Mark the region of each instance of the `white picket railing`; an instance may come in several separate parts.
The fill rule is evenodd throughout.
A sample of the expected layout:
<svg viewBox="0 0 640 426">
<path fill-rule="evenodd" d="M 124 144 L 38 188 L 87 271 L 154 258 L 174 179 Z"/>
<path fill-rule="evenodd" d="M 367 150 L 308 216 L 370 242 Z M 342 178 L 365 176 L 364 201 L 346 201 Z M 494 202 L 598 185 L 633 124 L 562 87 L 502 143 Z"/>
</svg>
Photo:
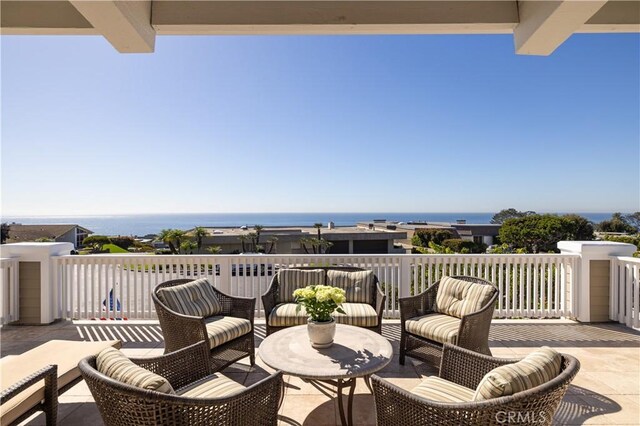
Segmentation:
<svg viewBox="0 0 640 426">
<path fill-rule="evenodd" d="M 640 328 L 640 320 L 639 316 L 640 308 L 640 258 L 626 257 L 614 257 L 611 259 L 610 282 L 610 319 L 634 328 Z"/>
<path fill-rule="evenodd" d="M 0 325 L 2 325 L 19 320 L 19 262 L 17 258 L 0 258 Z"/>
<path fill-rule="evenodd" d="M 82 319 L 111 318 L 151 319 L 156 317 L 150 293 L 160 283 L 171 279 L 207 277 L 223 292 L 234 295 L 257 298 L 256 315 L 265 316 L 260 296 L 265 292 L 278 269 L 295 266 L 317 266 L 334 265 L 353 266 L 371 269 L 376 274 L 387 297 L 384 317 L 399 318 L 398 298 L 416 294 L 424 290 L 444 275 L 470 275 L 490 280 L 501 290 L 496 310 L 496 317 L 540 318 L 545 317 L 571 317 L 575 300 L 577 255 L 544 254 L 540 255 L 186 255 L 182 256 L 124 255 L 61 256 L 56 259 L 57 275 L 61 297 L 60 317 Z"/>
</svg>

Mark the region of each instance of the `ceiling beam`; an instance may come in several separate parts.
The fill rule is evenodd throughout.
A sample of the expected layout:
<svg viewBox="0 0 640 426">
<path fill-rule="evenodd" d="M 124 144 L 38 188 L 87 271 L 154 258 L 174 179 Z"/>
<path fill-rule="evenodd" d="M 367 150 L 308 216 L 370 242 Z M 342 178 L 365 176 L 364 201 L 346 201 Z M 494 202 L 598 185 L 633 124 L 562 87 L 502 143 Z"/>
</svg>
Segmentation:
<svg viewBox="0 0 640 426">
<path fill-rule="evenodd" d="M 591 18 L 575 32 L 582 33 L 640 33 L 640 1 L 636 1 L 616 0 L 617 1 L 609 1 Z"/>
<path fill-rule="evenodd" d="M 552 1 L 518 0 L 519 22 L 514 31 L 514 39 L 517 54 L 546 56 L 550 54 L 601 9 L 608 2 L 604 0 L 574 0 Z"/>
<path fill-rule="evenodd" d="M 56 1 L 10 1 L 2 0 L 0 4 L 0 32 L 4 35 L 68 35 L 72 34 L 93 35 L 98 34 L 89 22 L 68 2 Z"/>
<path fill-rule="evenodd" d="M 98 32 L 102 35 L 121 53 L 150 53 L 154 51 L 155 41 L 155 31 L 151 25 L 151 14 L 152 4 L 151 0 L 116 1 L 96 0 L 71 0 L 70 2 Z"/>
<path fill-rule="evenodd" d="M 511 33 L 517 22 L 518 16 L 516 1 L 406 1 L 398 0 L 353 1 L 333 0 L 245 1 L 178 1 L 164 0 L 153 2 L 152 23 L 158 34 L 346 34 L 484 34 Z"/>
</svg>

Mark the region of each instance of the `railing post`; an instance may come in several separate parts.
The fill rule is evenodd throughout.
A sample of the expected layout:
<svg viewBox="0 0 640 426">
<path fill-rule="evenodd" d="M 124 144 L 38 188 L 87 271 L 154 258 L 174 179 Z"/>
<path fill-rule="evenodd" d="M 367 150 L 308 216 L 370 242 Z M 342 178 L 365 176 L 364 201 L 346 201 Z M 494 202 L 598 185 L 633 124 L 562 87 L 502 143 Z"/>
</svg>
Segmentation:
<svg viewBox="0 0 640 426">
<path fill-rule="evenodd" d="M 20 317 L 19 322 L 25 324 L 48 324 L 60 317 L 60 292 L 58 274 L 54 267 L 54 256 L 67 255 L 73 250 L 73 244 L 69 243 L 15 243 L 3 245 L 3 256 L 20 258 L 19 267 Z"/>
<path fill-rule="evenodd" d="M 406 255 L 400 255 L 399 272 L 399 298 L 407 297 L 411 296 L 411 276 L 412 260 L 410 256 Z"/>
<path fill-rule="evenodd" d="M 219 290 L 224 293 L 231 295 L 232 293 L 231 285 L 232 271 L 231 263 L 232 258 L 227 256 L 221 256 L 217 259 L 219 262 L 220 267 L 219 284 Z"/>
<path fill-rule="evenodd" d="M 574 280 L 575 288 L 571 290 L 575 293 L 575 299 L 577 303 L 573 310 L 574 315 L 580 322 L 601 322 L 608 321 L 610 316 L 610 272 L 610 256 L 631 256 L 636 249 L 635 245 L 606 241 L 561 241 L 557 244 L 562 254 L 575 254 L 579 255 Z"/>
</svg>

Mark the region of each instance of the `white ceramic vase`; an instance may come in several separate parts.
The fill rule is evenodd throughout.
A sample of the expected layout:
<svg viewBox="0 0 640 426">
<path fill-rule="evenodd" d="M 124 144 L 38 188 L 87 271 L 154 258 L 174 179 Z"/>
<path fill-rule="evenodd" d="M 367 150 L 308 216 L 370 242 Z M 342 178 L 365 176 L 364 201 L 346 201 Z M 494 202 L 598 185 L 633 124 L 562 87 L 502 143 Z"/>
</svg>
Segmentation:
<svg viewBox="0 0 640 426">
<path fill-rule="evenodd" d="M 336 322 L 332 317 L 331 321 L 322 322 L 314 321 L 310 319 L 308 321 L 307 328 L 309 337 L 312 347 L 319 349 L 330 347 L 332 345 L 336 330 Z"/>
</svg>

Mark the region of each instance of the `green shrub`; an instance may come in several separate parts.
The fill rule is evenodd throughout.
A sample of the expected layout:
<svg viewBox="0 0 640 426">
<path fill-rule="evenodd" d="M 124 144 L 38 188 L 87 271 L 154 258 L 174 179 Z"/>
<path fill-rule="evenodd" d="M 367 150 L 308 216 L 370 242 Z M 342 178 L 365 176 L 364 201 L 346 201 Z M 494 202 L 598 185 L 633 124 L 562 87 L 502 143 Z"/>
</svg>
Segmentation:
<svg viewBox="0 0 640 426">
<path fill-rule="evenodd" d="M 127 250 L 136 243 L 133 237 L 125 236 L 113 236 L 115 237 L 110 237 L 111 243 L 116 245 L 122 248 L 123 249 Z"/>
<path fill-rule="evenodd" d="M 604 237 L 605 240 L 609 241 L 625 243 L 632 244 L 636 246 L 640 251 L 640 235 L 630 236 L 611 236 L 609 235 Z"/>
<path fill-rule="evenodd" d="M 451 231 L 442 229 L 416 229 L 411 241 L 413 246 L 424 247 L 429 247 L 430 242 L 440 245 L 445 240 L 450 239 L 454 236 Z"/>
</svg>

